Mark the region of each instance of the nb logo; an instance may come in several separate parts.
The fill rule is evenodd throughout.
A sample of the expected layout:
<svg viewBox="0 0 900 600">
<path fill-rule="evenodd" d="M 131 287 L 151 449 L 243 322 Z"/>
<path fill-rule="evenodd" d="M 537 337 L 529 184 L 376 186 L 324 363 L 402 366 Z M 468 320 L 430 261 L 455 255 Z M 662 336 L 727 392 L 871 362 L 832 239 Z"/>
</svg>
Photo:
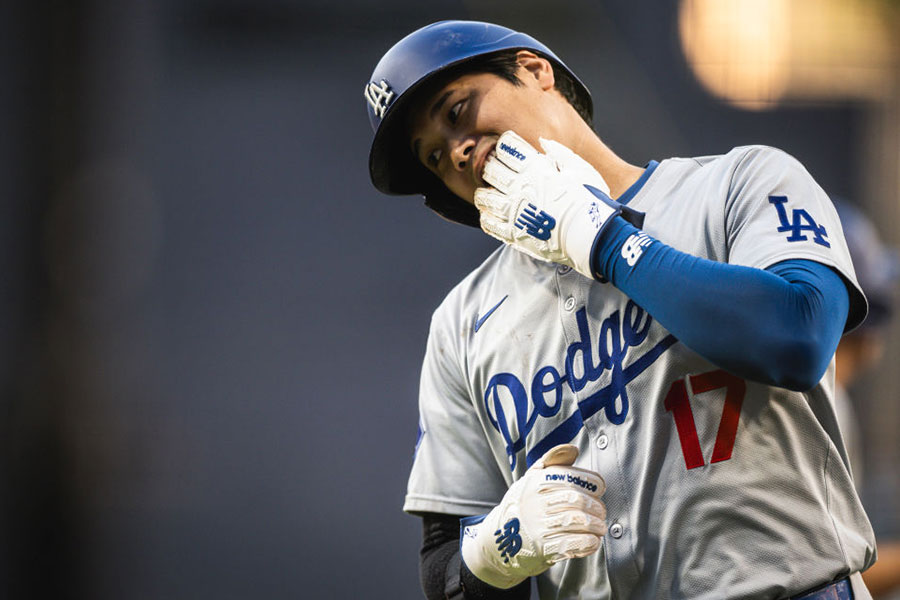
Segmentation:
<svg viewBox="0 0 900 600">
<path fill-rule="evenodd" d="M 505 143 L 501 143 L 500 148 L 508 154 L 521 161 L 525 159 L 525 155 L 513 147 L 512 147 Z"/>
<path fill-rule="evenodd" d="M 501 557 L 504 557 L 504 562 L 508 563 L 510 557 L 514 556 L 518 553 L 522 546 L 522 540 L 519 533 L 520 525 L 518 518 L 513 518 L 506 523 L 502 529 L 495 531 L 494 535 L 497 536 L 496 541 Z"/>
<path fill-rule="evenodd" d="M 516 220 L 515 226 L 520 229 L 524 229 L 527 234 L 540 240 L 547 241 L 551 235 L 551 230 L 556 226 L 556 220 L 544 211 L 537 211 L 537 207 L 533 204 L 529 203 Z"/>
<path fill-rule="evenodd" d="M 789 222 L 786 205 L 789 199 L 785 196 L 769 196 L 768 201 L 775 206 L 781 225 L 777 228 L 777 232 L 792 232 L 786 239 L 790 242 L 805 241 L 809 238 L 803 232 L 811 232 L 814 242 L 830 249 L 830 243 L 826 240 L 827 232 L 824 226 L 819 225 L 805 209 L 792 209 L 792 218 Z"/>
<path fill-rule="evenodd" d="M 393 98 L 394 94 L 389 85 L 383 78 L 378 85 L 374 81 L 366 85 L 364 91 L 364 95 L 366 99 L 371 106 L 375 115 L 379 118 L 383 118 L 384 114 Z"/>
<path fill-rule="evenodd" d="M 621 250 L 621 256 L 626 259 L 627 263 L 630 267 L 634 266 L 643 253 L 645 248 L 651 244 L 655 240 L 643 232 L 632 234 L 626 241 Z"/>
</svg>

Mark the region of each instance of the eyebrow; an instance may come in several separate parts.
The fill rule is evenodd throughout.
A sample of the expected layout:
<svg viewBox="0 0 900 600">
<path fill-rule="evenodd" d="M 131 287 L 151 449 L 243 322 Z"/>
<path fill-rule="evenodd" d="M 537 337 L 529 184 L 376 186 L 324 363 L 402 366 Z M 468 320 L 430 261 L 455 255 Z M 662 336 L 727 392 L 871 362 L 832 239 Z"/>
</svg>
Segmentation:
<svg viewBox="0 0 900 600">
<path fill-rule="evenodd" d="M 433 119 L 449 97 L 453 92 L 453 90 L 448 90 L 434 104 L 429 112 L 429 119 Z M 421 139 L 417 138 L 413 143 L 413 151 L 416 158 L 420 160 L 421 143 Z"/>
<path fill-rule="evenodd" d="M 443 94 L 439 100 L 435 103 L 430 111 L 429 116 L 432 120 L 437 113 L 441 108 L 451 94 L 452 94 L 453 90 L 449 90 Z"/>
</svg>

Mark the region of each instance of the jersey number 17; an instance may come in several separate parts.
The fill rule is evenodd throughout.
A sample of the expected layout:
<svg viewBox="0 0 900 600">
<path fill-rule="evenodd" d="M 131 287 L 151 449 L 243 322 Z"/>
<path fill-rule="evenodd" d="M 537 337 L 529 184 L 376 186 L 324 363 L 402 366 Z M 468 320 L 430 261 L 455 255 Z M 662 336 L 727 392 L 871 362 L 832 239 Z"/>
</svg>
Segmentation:
<svg viewBox="0 0 900 600">
<path fill-rule="evenodd" d="M 725 398 L 723 410 L 717 433 L 710 464 L 730 459 L 735 441 L 742 403 L 746 392 L 746 384 L 744 380 L 722 370 L 716 370 L 710 372 L 687 376 L 672 383 L 664 402 L 665 409 L 673 414 L 687 470 L 706 465 L 701 447 L 686 386 L 686 380 L 690 380 L 691 388 L 695 396 L 725 387 Z"/>
</svg>

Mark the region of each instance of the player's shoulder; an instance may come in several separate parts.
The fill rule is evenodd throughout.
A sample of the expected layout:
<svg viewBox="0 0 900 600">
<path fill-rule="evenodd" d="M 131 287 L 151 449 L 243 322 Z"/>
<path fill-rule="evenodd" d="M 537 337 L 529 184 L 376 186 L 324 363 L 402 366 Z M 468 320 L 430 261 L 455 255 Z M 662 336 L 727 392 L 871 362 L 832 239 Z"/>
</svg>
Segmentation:
<svg viewBox="0 0 900 600">
<path fill-rule="evenodd" d="M 726 156 L 739 165 L 744 165 L 758 163 L 762 163 L 770 166 L 776 164 L 782 164 L 786 166 L 802 166 L 799 160 L 784 150 L 771 146 L 758 144 L 754 145 L 738 146 L 731 150 Z"/>
<path fill-rule="evenodd" d="M 720 170 L 736 172 L 751 165 L 771 165 L 779 163 L 786 165 L 799 165 L 799 161 L 791 155 L 783 150 L 772 146 L 757 144 L 738 146 L 723 154 L 694 157 L 690 160 L 695 161 L 699 166 L 713 170 Z"/>
<path fill-rule="evenodd" d="M 769 167 L 779 164 L 785 166 L 799 163 L 787 153 L 775 147 L 763 145 L 745 145 L 736 147 L 722 154 L 687 157 L 674 157 L 663 160 L 656 170 L 655 179 L 662 183 L 662 189 L 709 185 L 710 182 L 720 182 L 727 186 L 729 182 L 740 179 L 749 174 L 773 170 Z"/>
<path fill-rule="evenodd" d="M 689 159 L 695 165 L 689 169 L 691 177 L 698 178 L 697 181 L 718 181 L 726 186 L 728 195 L 740 195 L 741 191 L 753 186 L 772 187 L 786 181 L 808 181 L 812 178 L 800 161 L 784 150 L 768 145 L 755 144 L 735 147 L 722 155 L 700 156 Z"/>
<path fill-rule="evenodd" d="M 812 176 L 798 159 L 785 151 L 771 146 L 755 145 L 738 147 L 733 150 L 733 166 L 731 170 L 731 187 L 734 194 L 739 196 L 744 190 L 774 190 L 807 189 L 811 186 L 818 187 Z"/>
</svg>

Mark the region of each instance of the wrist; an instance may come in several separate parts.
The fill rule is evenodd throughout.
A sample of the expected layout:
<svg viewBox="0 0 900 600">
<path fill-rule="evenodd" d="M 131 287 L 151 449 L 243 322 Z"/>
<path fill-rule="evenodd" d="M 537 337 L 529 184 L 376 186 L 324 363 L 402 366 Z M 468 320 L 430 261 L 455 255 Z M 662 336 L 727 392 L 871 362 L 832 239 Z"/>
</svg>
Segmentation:
<svg viewBox="0 0 900 600">
<path fill-rule="evenodd" d="M 611 281 L 615 284 L 615 267 L 616 261 L 620 256 L 622 247 L 631 236 L 641 231 L 627 221 L 622 216 L 618 215 L 612 218 L 603 230 L 599 232 L 591 252 L 590 266 L 593 277 L 602 281 Z"/>
<path fill-rule="evenodd" d="M 591 278 L 595 277 L 592 267 L 594 251 L 598 241 L 617 215 L 620 215 L 623 207 L 600 190 L 589 185 L 585 184 L 579 192 L 587 195 L 587 199 L 568 220 L 568 229 L 565 233 L 565 253 L 574 269 L 585 276 Z"/>
<path fill-rule="evenodd" d="M 501 516 L 496 513 L 500 507 L 496 507 L 486 515 L 461 519 L 460 554 L 462 563 L 477 579 L 495 588 L 506 589 L 516 586 L 527 578 L 527 575 L 514 574 L 509 566 L 508 557 L 506 562 L 500 562 L 493 538 L 494 531 L 499 529 L 498 524 Z"/>
</svg>

